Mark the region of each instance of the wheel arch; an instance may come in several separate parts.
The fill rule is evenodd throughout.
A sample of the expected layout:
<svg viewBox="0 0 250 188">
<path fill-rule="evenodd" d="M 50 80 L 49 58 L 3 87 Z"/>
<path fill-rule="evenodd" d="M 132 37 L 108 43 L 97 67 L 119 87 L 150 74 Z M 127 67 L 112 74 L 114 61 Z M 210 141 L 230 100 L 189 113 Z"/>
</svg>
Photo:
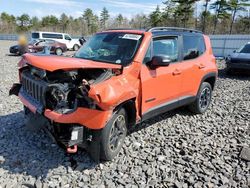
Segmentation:
<svg viewBox="0 0 250 188">
<path fill-rule="evenodd" d="M 214 89 L 217 76 L 217 73 L 216 72 L 212 72 L 207 74 L 202 78 L 202 79 L 200 83 L 200 86 L 203 82 L 207 82 L 211 85 L 212 89 Z"/>
<path fill-rule="evenodd" d="M 128 120 L 128 128 L 130 128 L 134 125 L 136 124 L 136 109 L 135 98 L 125 101 L 117 106 L 114 110 L 114 113 L 118 111 L 122 108 L 124 108 L 127 114 Z"/>
</svg>

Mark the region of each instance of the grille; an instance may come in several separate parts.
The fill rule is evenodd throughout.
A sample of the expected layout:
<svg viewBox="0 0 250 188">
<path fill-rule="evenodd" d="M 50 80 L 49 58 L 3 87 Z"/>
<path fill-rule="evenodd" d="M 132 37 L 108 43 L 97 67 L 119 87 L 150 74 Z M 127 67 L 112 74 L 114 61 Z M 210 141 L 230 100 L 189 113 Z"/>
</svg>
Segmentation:
<svg viewBox="0 0 250 188">
<path fill-rule="evenodd" d="M 46 82 L 37 78 L 33 76 L 29 73 L 22 73 L 21 77 L 22 87 L 25 92 L 34 99 L 38 102 L 42 104 L 44 104 L 43 101 L 43 96 L 45 92 L 46 88 Z"/>
</svg>

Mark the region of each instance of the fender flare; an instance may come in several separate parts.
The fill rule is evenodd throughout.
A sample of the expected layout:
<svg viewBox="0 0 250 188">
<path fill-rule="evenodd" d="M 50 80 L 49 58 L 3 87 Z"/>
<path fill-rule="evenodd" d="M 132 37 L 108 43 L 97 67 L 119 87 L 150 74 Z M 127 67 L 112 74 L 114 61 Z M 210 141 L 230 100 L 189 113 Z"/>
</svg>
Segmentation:
<svg viewBox="0 0 250 188">
<path fill-rule="evenodd" d="M 218 73 L 216 72 L 211 72 L 209 73 L 204 75 L 201 80 L 200 83 L 200 85 L 196 94 L 196 97 L 198 93 L 202 83 L 207 79 L 210 78 L 215 78 L 215 82 L 216 84 L 216 80 L 218 76 Z"/>
</svg>

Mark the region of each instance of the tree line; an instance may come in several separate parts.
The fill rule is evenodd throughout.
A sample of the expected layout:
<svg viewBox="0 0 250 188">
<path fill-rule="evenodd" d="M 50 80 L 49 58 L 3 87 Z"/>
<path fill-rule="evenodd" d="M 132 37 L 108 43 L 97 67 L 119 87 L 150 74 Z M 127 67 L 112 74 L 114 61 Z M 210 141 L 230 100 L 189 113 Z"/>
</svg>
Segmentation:
<svg viewBox="0 0 250 188">
<path fill-rule="evenodd" d="M 53 15 L 49 15 L 41 18 L 35 17 L 30 17 L 27 13 L 16 17 L 5 12 L 2 12 L 0 16 L 0 33 L 14 33 L 25 32 L 33 30 L 37 30 L 63 32 L 69 33 L 73 35 L 90 35 L 96 32 L 110 28 L 134 28 L 143 29 L 151 27 L 158 27 L 163 26 L 193 28 L 202 31 L 207 34 L 250 34 L 250 17 L 249 15 L 250 1 L 248 0 L 173 0 L 162 1 L 161 9 L 159 5 L 149 14 L 138 14 L 130 18 L 128 18 L 120 13 L 115 17 L 111 17 L 107 8 L 104 7 L 99 15 L 95 14 L 92 9 L 88 8 L 84 10 L 82 15 L 78 18 L 74 18 L 63 13 L 59 18 Z"/>
</svg>

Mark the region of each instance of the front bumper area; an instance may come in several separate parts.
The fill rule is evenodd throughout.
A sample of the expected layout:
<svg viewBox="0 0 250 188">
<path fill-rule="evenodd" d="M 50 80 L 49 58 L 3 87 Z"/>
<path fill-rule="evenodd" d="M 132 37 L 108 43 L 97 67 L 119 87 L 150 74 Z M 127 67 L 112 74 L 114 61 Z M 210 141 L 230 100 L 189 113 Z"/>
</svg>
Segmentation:
<svg viewBox="0 0 250 188">
<path fill-rule="evenodd" d="M 61 114 L 57 112 L 48 109 L 44 109 L 44 106 L 27 93 L 21 88 L 19 92 L 18 91 L 18 96 L 21 101 L 31 112 L 35 114 L 37 113 L 42 115 L 52 121 L 52 122 L 66 124 L 79 124 L 90 129 L 97 130 L 102 129 L 106 124 L 108 122 L 112 115 L 112 110 L 106 111 L 92 109 L 81 107 L 79 107 L 74 111 L 70 113 L 65 114 Z M 14 84 L 11 90 L 17 90 L 20 85 Z"/>
<path fill-rule="evenodd" d="M 56 112 L 46 109 L 44 113 L 44 116 L 53 121 L 59 123 L 66 123 L 64 124 L 71 123 L 75 123 L 80 124 L 90 129 L 96 129 L 94 130 L 102 129 L 106 124 L 110 118 L 112 114 L 112 111 L 104 111 L 96 110 L 85 108 L 77 108 L 77 110 L 69 114 L 60 114 Z"/>
</svg>

